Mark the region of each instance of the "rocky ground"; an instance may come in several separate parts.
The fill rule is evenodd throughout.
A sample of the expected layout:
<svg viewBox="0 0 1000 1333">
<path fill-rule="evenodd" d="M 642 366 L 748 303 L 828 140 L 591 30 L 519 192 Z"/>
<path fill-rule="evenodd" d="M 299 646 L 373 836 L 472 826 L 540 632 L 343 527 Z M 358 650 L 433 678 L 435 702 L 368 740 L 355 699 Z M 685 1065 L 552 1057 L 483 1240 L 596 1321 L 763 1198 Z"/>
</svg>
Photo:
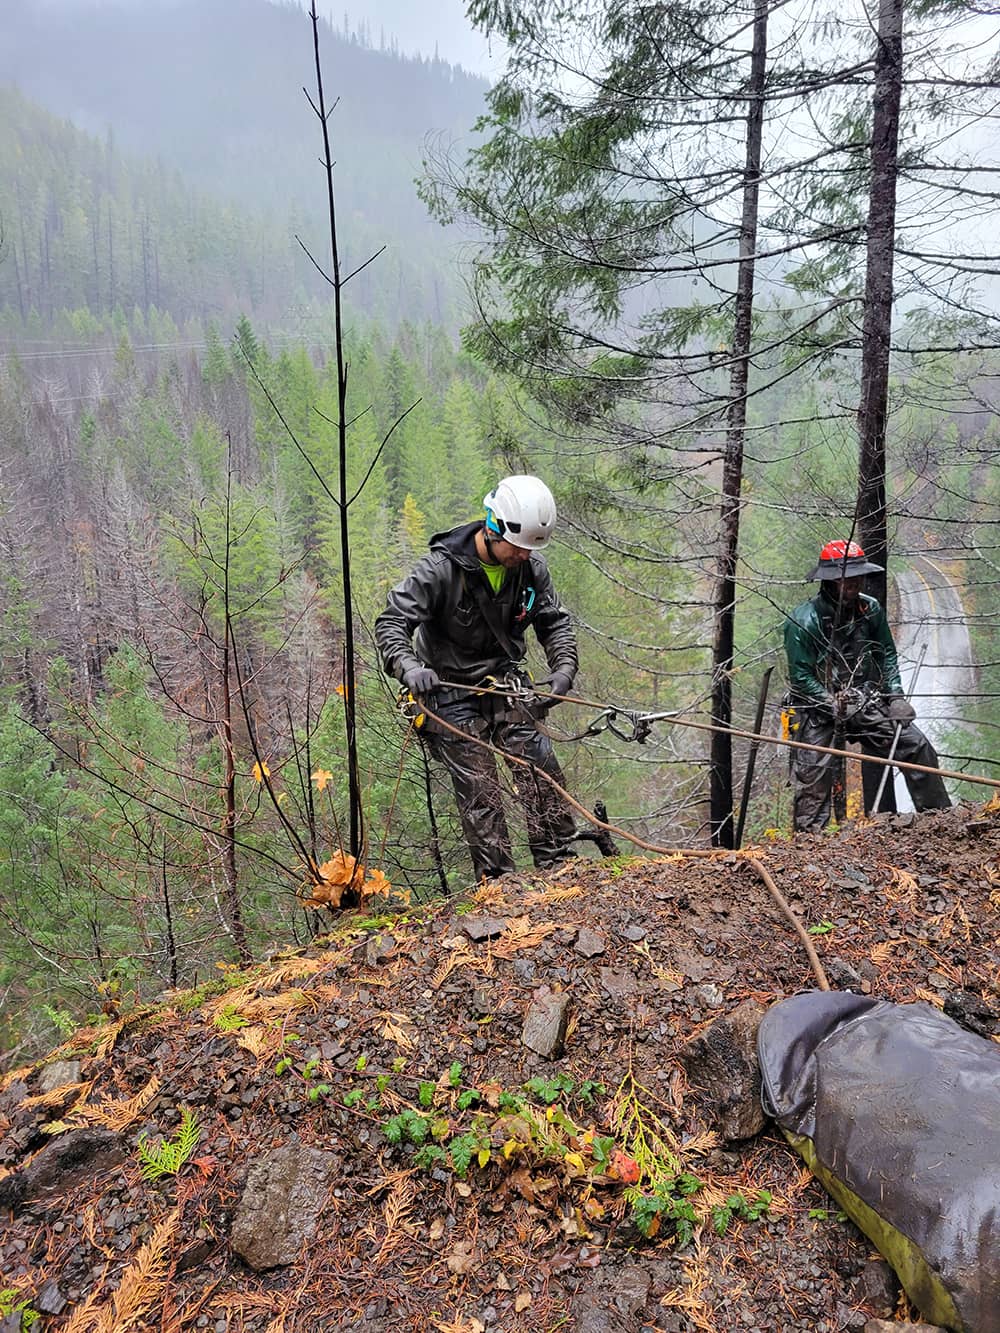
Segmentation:
<svg viewBox="0 0 1000 1333">
<path fill-rule="evenodd" d="M 870 1317 L 913 1318 L 889 1273 L 771 1128 L 738 1143 L 682 1056 L 686 1044 L 748 1000 L 763 1006 L 813 983 L 805 951 L 756 876 L 737 857 L 574 861 L 550 876 L 512 877 L 463 899 L 377 919 L 343 921 L 307 954 L 285 956 L 81 1033 L 37 1066 L 10 1072 L 0 1086 L 0 1311 L 28 1302 L 0 1328 L 209 1330 L 284 1333 L 308 1329 L 521 1331 L 861 1331 Z M 773 843 L 758 853 L 812 934 L 832 983 L 902 1002 L 924 999 L 993 1037 L 1000 979 L 1000 803 L 932 815 L 888 817 L 835 834 Z"/>
</svg>

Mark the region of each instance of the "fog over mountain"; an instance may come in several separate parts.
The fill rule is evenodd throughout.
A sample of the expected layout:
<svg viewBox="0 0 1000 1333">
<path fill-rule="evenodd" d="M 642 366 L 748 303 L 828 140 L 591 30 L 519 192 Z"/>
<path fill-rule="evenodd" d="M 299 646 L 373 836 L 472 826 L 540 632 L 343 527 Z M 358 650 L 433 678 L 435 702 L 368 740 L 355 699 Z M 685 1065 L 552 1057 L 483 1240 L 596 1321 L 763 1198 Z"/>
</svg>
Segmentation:
<svg viewBox="0 0 1000 1333">
<path fill-rule="evenodd" d="M 237 209 L 231 244 L 240 246 L 256 225 L 250 213 L 265 212 L 274 245 L 298 253 L 298 236 L 319 255 L 327 252 L 321 129 L 302 89 L 314 87 L 312 31 L 306 11 L 299 4 L 248 0 L 6 0 L 4 41 L 0 45 L 0 86 L 12 87 L 45 111 L 67 119 L 105 146 L 109 164 L 100 174 L 100 189 L 113 188 L 115 155 L 151 161 L 180 173 L 185 183 Z M 454 238 L 429 219 L 415 187 L 429 139 L 464 140 L 483 109 L 488 83 L 441 58 L 409 56 L 369 22 L 349 35 L 323 21 L 321 38 L 327 104 L 337 103 L 331 122 L 344 264 L 349 272 L 384 245 L 388 254 L 358 282 L 366 306 L 420 312 L 453 323 L 447 309 L 460 288 Z M 72 205 L 49 217 L 40 173 L 28 169 L 51 132 L 35 126 L 5 159 L 8 179 L 0 174 L 7 198 L 19 197 L 20 264 L 47 277 L 50 239 L 65 236 Z M 156 226 L 155 205 L 136 200 L 136 227 Z M 134 230 L 118 242 L 142 260 Z M 89 217 L 96 196 L 89 186 L 81 195 Z"/>
<path fill-rule="evenodd" d="M 396 47 L 403 55 L 435 57 L 488 77 L 494 75 L 501 66 L 502 44 L 488 42 L 473 27 L 466 16 L 466 0 L 424 0 L 416 4 L 409 0 L 348 0 L 341 6 L 329 0 L 320 0 L 318 10 L 335 28 L 348 31 L 367 30 L 374 45 Z M 177 8 L 184 0 L 28 0 L 28 6 L 36 10 L 55 12 L 72 10 L 91 11 L 98 8 L 115 7 L 127 9 Z M 302 7 L 307 8 L 307 0 L 301 0 Z"/>
</svg>

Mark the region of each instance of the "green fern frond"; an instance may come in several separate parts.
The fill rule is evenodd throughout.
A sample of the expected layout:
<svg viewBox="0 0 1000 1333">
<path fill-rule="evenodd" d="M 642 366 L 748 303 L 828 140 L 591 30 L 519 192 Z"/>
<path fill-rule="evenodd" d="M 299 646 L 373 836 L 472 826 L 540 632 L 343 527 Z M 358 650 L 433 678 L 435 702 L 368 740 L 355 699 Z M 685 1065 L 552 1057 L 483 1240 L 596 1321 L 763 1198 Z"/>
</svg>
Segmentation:
<svg viewBox="0 0 1000 1333">
<path fill-rule="evenodd" d="M 248 1020 L 236 1010 L 235 1006 L 230 1004 L 223 1007 L 214 1017 L 213 1023 L 217 1030 L 224 1033 L 233 1032 L 248 1026 Z"/>
<path fill-rule="evenodd" d="M 201 1136 L 201 1130 L 193 1113 L 185 1108 L 182 1112 L 181 1124 L 172 1138 L 151 1146 L 147 1142 L 147 1135 L 140 1135 L 138 1142 L 138 1154 L 143 1178 L 151 1182 L 165 1175 L 175 1175 L 191 1156 Z"/>
</svg>

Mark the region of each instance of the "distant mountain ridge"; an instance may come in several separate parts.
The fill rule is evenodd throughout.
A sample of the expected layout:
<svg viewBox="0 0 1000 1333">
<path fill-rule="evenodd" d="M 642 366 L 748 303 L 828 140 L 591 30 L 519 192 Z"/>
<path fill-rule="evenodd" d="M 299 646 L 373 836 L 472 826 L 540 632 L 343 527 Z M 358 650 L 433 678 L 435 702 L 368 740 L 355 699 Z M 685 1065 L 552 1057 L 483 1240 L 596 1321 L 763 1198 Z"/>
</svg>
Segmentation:
<svg viewBox="0 0 1000 1333">
<path fill-rule="evenodd" d="M 166 175 L 175 168 L 187 183 L 224 201 L 229 209 L 267 210 L 281 232 L 280 244 L 297 251 L 296 234 L 324 260 L 325 185 L 320 165 L 321 129 L 302 91 L 315 85 L 311 27 L 307 15 L 295 5 L 256 0 L 180 0 L 161 6 L 35 4 L 34 0 L 6 0 L 0 59 L 0 84 L 15 85 L 29 98 L 105 142 L 106 147 L 157 160 Z M 338 211 L 348 271 L 384 244 L 390 252 L 358 286 L 365 308 L 405 306 L 407 316 L 443 317 L 458 287 L 449 238 L 428 219 L 414 189 L 427 134 L 464 135 L 480 113 L 487 82 L 438 60 L 407 59 L 339 35 L 323 23 L 322 48 L 327 104 L 337 103 L 331 122 L 337 168 Z M 16 237 L 20 227 L 8 202 L 2 209 L 9 232 Z M 260 223 L 249 215 L 245 223 L 252 232 Z"/>
</svg>

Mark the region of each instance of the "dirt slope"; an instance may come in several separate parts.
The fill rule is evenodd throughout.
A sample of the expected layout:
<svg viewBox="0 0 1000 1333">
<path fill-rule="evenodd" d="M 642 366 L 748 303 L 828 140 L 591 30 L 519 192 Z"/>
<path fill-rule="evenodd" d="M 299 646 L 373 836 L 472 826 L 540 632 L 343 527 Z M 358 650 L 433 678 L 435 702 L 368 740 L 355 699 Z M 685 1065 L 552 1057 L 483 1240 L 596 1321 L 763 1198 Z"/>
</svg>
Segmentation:
<svg viewBox="0 0 1000 1333">
<path fill-rule="evenodd" d="M 747 998 L 766 1004 L 812 983 L 804 951 L 754 875 L 737 860 L 664 859 L 607 863 L 580 859 L 550 877 L 510 878 L 469 898 L 364 924 L 344 922 L 307 955 L 275 958 L 247 973 L 80 1034 L 38 1067 L 9 1073 L 0 1086 L 0 1288 L 15 1289 L 50 1329 L 199 1329 L 286 1333 L 301 1329 L 579 1330 L 765 1331 L 858 1329 L 892 1299 L 872 1279 L 870 1246 L 837 1212 L 773 1131 L 738 1146 L 714 1138 L 677 1059 L 683 1042 Z M 958 1006 L 989 1032 L 1000 980 L 1000 808 L 966 807 L 768 845 L 759 854 L 807 924 L 834 981 L 896 1000 Z M 546 1060 L 521 1041 L 526 1013 L 566 1009 L 565 1055 Z M 233 1226 L 251 1257 L 291 1228 L 282 1265 L 256 1272 L 233 1252 Z M 680 1222 L 635 1200 L 668 1171 L 688 1173 L 669 1197 Z M 167 1170 L 151 1181 L 142 1177 L 139 1144 Z M 281 1172 L 290 1172 L 290 1206 L 275 1204 Z M 763 1199 L 772 1196 L 758 1221 L 739 1217 Z M 255 1220 L 240 1211 L 244 1194 L 261 1205 Z M 176 1156 L 155 1152 L 163 1136 Z"/>
</svg>

